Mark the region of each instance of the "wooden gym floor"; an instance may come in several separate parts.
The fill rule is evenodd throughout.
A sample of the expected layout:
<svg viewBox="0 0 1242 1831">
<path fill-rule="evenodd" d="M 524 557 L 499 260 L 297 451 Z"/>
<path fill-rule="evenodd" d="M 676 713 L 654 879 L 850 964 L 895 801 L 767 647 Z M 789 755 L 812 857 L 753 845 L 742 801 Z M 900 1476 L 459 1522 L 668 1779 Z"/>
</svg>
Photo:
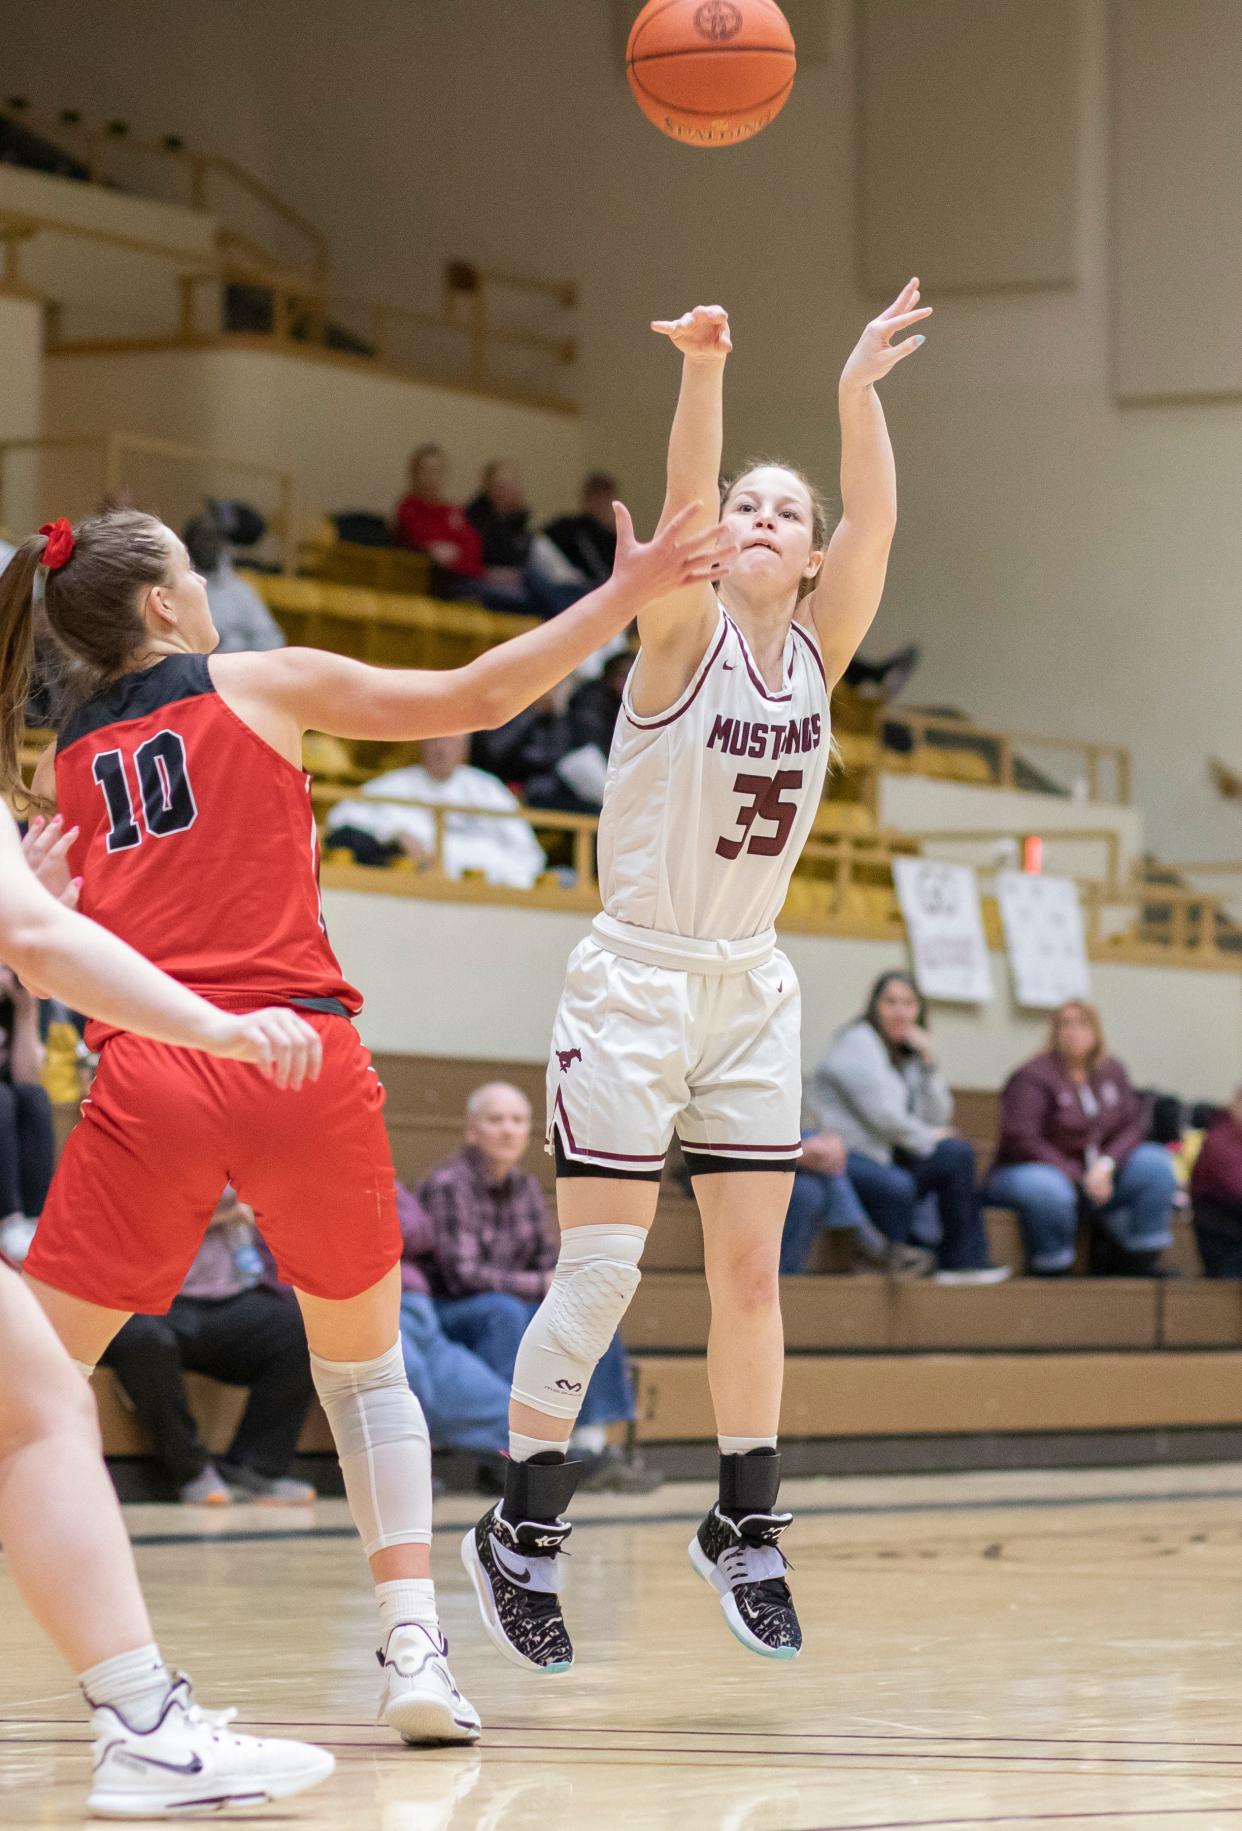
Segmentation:
<svg viewBox="0 0 1242 1831">
<path fill-rule="evenodd" d="M 339 1500 L 304 1514 L 135 1507 L 128 1514 L 161 1642 L 170 1658 L 192 1670 L 205 1703 L 238 1703 L 244 1725 L 322 1740 L 338 1755 L 338 1773 L 321 1789 L 243 1822 L 349 1831 L 575 1831 L 617 1826 L 691 1831 L 1020 1831 L 1024 1827 L 1200 1831 L 1242 1825 L 1242 1465 L 789 1482 L 786 1498 L 800 1512 L 789 1542 L 808 1649 L 794 1666 L 763 1664 L 728 1636 L 713 1595 L 689 1570 L 684 1548 L 710 1490 L 673 1484 L 641 1502 L 593 1496 L 579 1507 L 569 1594 L 580 1664 L 565 1678 L 542 1680 L 505 1665 L 482 1640 L 457 1556 L 458 1531 L 478 1509 L 460 1496 L 441 1504 L 434 1560 L 457 1678 L 482 1711 L 486 1736 L 479 1753 L 405 1751 L 370 1724 L 377 1690 L 372 1615 L 364 1567 Z M 0 1572 L 0 1826 L 80 1825 L 87 1767 L 86 1726 L 75 1691 Z"/>
</svg>

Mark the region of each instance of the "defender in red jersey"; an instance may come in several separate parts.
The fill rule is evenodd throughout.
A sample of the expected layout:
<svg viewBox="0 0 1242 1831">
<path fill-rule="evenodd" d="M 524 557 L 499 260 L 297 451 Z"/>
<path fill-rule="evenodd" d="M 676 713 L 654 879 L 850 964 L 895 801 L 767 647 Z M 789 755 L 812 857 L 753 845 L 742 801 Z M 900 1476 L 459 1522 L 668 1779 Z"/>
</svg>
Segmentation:
<svg viewBox="0 0 1242 1831">
<path fill-rule="evenodd" d="M 722 576 L 733 544 L 715 530 L 684 541 L 691 510 L 644 546 L 618 504 L 618 558 L 612 579 L 569 611 L 455 671 L 386 671 L 311 649 L 219 656 L 205 589 L 179 540 L 156 519 L 126 510 L 49 528 L 20 547 L 0 581 L 0 794 L 17 786 L 16 743 L 31 672 L 36 582 L 49 629 L 93 689 L 64 722 L 53 763 L 41 761 L 35 793 L 61 803 L 84 910 L 225 1011 L 244 1012 L 276 1003 L 305 1012 L 322 1039 L 323 1073 L 309 1091 L 277 1098 L 248 1066 L 176 1057 L 115 1027 L 99 1029 L 100 1071 L 55 1179 L 26 1270 L 35 1293 L 74 1359 L 89 1369 L 134 1307 L 164 1309 L 175 1294 L 226 1180 L 253 1206 L 303 1309 L 316 1388 L 335 1438 L 349 1502 L 377 1583 L 383 1684 L 378 1718 L 410 1742 L 476 1740 L 480 1720 L 452 1681 L 430 1581 L 431 1485 L 427 1425 L 405 1378 L 398 1329 L 401 1245 L 379 1085 L 350 1020 L 361 1005 L 328 944 L 319 903 L 315 825 L 300 752 L 305 731 L 392 741 L 498 726 L 549 689 L 653 600 L 680 586 Z M 64 868 L 51 887 L 70 897 L 75 885 Z"/>
</svg>

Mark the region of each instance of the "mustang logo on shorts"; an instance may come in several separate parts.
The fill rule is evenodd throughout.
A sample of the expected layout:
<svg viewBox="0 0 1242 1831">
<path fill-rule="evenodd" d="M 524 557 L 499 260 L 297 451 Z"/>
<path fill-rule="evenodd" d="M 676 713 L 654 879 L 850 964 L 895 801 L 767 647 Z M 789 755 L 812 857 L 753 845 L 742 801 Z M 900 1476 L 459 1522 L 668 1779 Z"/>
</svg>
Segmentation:
<svg viewBox="0 0 1242 1831">
<path fill-rule="evenodd" d="M 565 1051 L 556 1051 L 561 1073 L 567 1073 L 575 1060 L 582 1061 L 582 1053 L 580 1048 L 575 1047 Z"/>
</svg>

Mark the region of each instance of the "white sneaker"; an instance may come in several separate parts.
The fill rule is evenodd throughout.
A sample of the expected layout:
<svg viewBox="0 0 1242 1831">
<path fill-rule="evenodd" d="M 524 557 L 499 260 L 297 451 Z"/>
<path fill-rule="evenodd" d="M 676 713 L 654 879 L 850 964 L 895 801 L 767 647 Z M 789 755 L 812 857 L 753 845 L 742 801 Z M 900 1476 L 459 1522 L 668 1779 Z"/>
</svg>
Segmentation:
<svg viewBox="0 0 1242 1831">
<path fill-rule="evenodd" d="M 394 1729 L 406 1743 L 474 1743 L 481 1734 L 479 1714 L 457 1688 L 447 1662 L 447 1642 L 442 1633 L 432 1631 L 418 1623 L 399 1623 L 391 1632 L 384 1650 L 376 1654 L 385 1675 L 376 1724 Z"/>
<path fill-rule="evenodd" d="M 1004 1265 L 992 1267 L 982 1267 L 953 1271 L 938 1270 L 934 1275 L 934 1283 L 944 1286 L 979 1286 L 996 1285 L 1009 1279 L 1012 1275 L 1012 1267 Z"/>
<path fill-rule="evenodd" d="M 301 1792 L 327 1778 L 335 1767 L 334 1757 L 325 1750 L 297 1741 L 264 1739 L 234 1734 L 226 1727 L 236 1712 L 207 1712 L 196 1706 L 188 1678 L 178 1673 L 171 1686 L 158 1722 L 148 1731 L 135 1730 L 113 1705 L 94 1706 L 93 1786 L 87 1803 L 91 1812 L 107 1818 L 153 1818 L 254 1807 Z"/>
</svg>

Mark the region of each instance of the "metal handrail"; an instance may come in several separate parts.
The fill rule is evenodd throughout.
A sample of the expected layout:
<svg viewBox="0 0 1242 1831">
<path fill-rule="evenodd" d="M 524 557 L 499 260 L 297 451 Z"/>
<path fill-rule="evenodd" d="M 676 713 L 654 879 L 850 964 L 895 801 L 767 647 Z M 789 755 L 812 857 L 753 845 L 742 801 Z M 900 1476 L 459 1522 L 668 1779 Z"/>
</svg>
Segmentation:
<svg viewBox="0 0 1242 1831">
<path fill-rule="evenodd" d="M 997 786 L 1015 788 L 1016 749 L 1022 746 L 1076 753 L 1084 759 L 1088 797 L 1096 801 L 1102 797 L 1100 764 L 1110 758 L 1117 773 L 1116 805 L 1130 804 L 1132 774 L 1129 749 L 1117 744 L 1053 737 L 1029 732 L 1000 730 L 951 715 L 919 711 L 884 705 L 877 719 L 877 724 L 907 726 L 917 746 L 925 744 L 928 732 L 937 732 L 952 737 L 975 740 L 995 746 L 997 754 Z M 895 771 L 899 768 L 889 752 L 884 756 L 885 767 Z"/>
</svg>

